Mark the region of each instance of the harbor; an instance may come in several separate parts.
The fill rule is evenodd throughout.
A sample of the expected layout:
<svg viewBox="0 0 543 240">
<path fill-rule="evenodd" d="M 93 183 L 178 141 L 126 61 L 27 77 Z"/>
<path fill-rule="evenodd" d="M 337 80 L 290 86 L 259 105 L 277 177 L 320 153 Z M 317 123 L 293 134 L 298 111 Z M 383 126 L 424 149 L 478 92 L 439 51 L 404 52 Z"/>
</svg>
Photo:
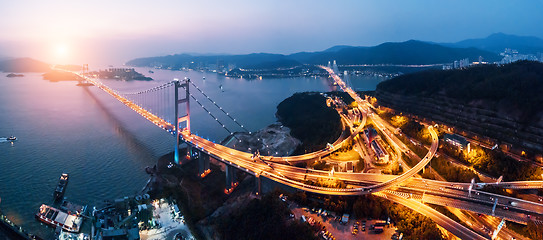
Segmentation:
<svg viewBox="0 0 543 240">
<path fill-rule="evenodd" d="M 55 230 L 54 239 L 63 240 L 91 240 L 114 239 L 142 240 L 161 239 L 184 239 L 188 240 L 195 239 L 187 225 L 176 201 L 172 199 L 152 199 L 148 193 L 111 200 L 106 200 L 99 206 L 88 207 L 64 200 L 60 204 L 56 202 L 52 206 L 45 204 L 41 205 L 35 215 L 36 221 Z M 42 240 L 42 238 L 27 232 L 21 227 L 16 225 L 0 212 L 0 239 Z M 85 230 L 81 230 L 85 220 L 92 226 Z"/>
</svg>

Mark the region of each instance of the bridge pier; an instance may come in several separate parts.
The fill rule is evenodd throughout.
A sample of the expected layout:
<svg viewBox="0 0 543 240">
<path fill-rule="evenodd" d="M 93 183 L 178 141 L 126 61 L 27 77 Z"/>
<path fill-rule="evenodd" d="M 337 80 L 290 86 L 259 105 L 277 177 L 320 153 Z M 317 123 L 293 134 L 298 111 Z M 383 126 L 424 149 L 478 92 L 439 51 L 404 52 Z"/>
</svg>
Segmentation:
<svg viewBox="0 0 543 240">
<path fill-rule="evenodd" d="M 193 147 L 191 145 L 187 144 L 187 146 L 186 151 L 187 149 L 186 158 L 187 160 L 191 160 L 193 156 Z"/>
<path fill-rule="evenodd" d="M 201 178 L 203 178 L 209 174 L 211 170 L 210 169 L 210 156 L 207 154 L 203 152 L 200 152 L 199 155 L 198 163 L 199 169 L 198 173 Z"/>
<path fill-rule="evenodd" d="M 226 165 L 226 186 L 225 193 L 227 194 L 231 193 L 234 189 L 234 188 L 240 183 L 236 182 L 236 171 L 235 167 L 228 165 Z"/>
<path fill-rule="evenodd" d="M 257 196 L 261 194 L 261 179 L 259 175 L 257 173 L 255 176 L 255 187 L 254 192 L 255 190 L 255 195 L 257 195 Z"/>
<path fill-rule="evenodd" d="M 495 210 L 498 202 L 498 198 L 496 196 L 495 199 L 492 209 L 492 216 L 495 216 Z"/>
</svg>

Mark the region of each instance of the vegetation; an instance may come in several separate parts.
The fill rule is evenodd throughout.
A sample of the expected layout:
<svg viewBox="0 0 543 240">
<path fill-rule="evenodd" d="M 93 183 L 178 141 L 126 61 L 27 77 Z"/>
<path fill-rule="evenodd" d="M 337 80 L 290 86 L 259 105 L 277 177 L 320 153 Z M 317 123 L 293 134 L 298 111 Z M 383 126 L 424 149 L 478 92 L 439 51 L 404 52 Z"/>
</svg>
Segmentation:
<svg viewBox="0 0 543 240">
<path fill-rule="evenodd" d="M 440 175 L 448 181 L 451 182 L 469 182 L 474 178 L 478 183 L 480 180 L 479 176 L 473 171 L 457 166 L 455 166 L 448 161 L 442 156 L 438 156 L 440 157 L 435 157 L 431 160 L 430 164 L 433 169 Z"/>
<path fill-rule="evenodd" d="M 309 180 L 308 180 L 304 183 L 311 185 L 320 187 L 335 188 L 346 188 L 346 185 L 344 181 L 339 180 L 331 178 L 329 179 L 318 179 L 317 181 Z"/>
<path fill-rule="evenodd" d="M 504 176 L 504 180 L 540 180 L 543 171 L 525 162 L 520 162 L 506 155 L 499 151 L 494 151 L 474 145 L 472 145 L 470 153 L 466 150 L 461 151 L 447 143 L 441 142 L 440 150 L 447 155 L 461 161 L 477 170 L 491 175 L 495 177 Z M 407 136 L 411 137 L 417 141 L 429 144 L 431 138 L 427 129 L 423 125 L 404 115 L 396 115 L 389 111 L 379 111 L 379 116 L 389 122 L 394 126 L 400 128 L 405 135 L 397 137 L 420 157 L 424 156 L 428 150 L 421 146 L 413 144 Z M 431 166 L 448 181 L 469 182 L 472 178 L 479 179 L 478 175 L 474 172 L 470 170 L 452 165 L 444 157 L 435 157 L 431 162 Z M 408 165 L 413 166 L 418 162 L 404 154 L 402 156 Z"/>
<path fill-rule="evenodd" d="M 459 59 L 467 57 L 475 59 L 481 56 L 490 61 L 499 60 L 499 56 L 496 54 L 472 48 L 451 48 L 438 45 L 414 40 L 402 42 L 396 43 L 387 42 L 374 47 L 347 47 L 335 51 L 320 53 L 310 57 L 307 61 L 310 63 L 322 63 L 335 58 L 340 64 L 378 64 L 382 63 L 393 64 L 430 64 L 448 62 L 452 62 Z"/>
<path fill-rule="evenodd" d="M 313 166 L 314 169 L 317 170 L 327 170 L 327 168 L 326 161 L 322 160 L 321 161 L 317 161 Z"/>
<path fill-rule="evenodd" d="M 377 91 L 381 91 L 406 95 L 429 96 L 441 93 L 448 97 L 465 103 L 478 102 L 484 102 L 484 108 L 498 110 L 509 115 L 521 123 L 531 123 L 537 121 L 543 109 L 543 95 L 539 94 L 543 91 L 543 63 L 528 61 L 519 61 L 514 63 L 502 66 L 490 65 L 483 65 L 464 69 L 444 71 L 433 70 L 404 75 L 380 83 L 377 87 Z"/>
<path fill-rule="evenodd" d="M 374 218 L 384 218 L 384 216 L 389 216 L 394 223 L 395 221 L 398 230 L 404 233 L 404 239 L 440 239 L 444 238 L 434 222 L 429 218 L 417 213 L 410 209 L 401 205 L 393 204 L 387 200 L 370 195 L 365 195 L 357 198 L 353 206 L 353 212 L 357 218 L 365 218 L 369 217 Z"/>
<path fill-rule="evenodd" d="M 388 121 L 394 126 L 401 129 L 404 135 L 397 137 L 405 144 L 418 156 L 421 158 L 427 154 L 428 150 L 422 146 L 413 144 L 407 136 L 411 137 L 426 144 L 431 144 L 431 136 L 427 128 L 423 125 L 404 115 L 395 115 L 388 111 L 380 111 L 379 116 Z M 474 178 L 479 182 L 479 176 L 473 171 L 461 167 L 455 166 L 450 163 L 442 156 L 438 157 L 434 157 L 430 163 L 431 167 L 440 175 L 448 181 L 455 182 L 469 182 Z M 409 166 L 414 167 L 419 161 L 403 153 L 402 158 Z M 425 172 L 424 177 L 434 180 L 434 176 L 428 172 Z"/>
<path fill-rule="evenodd" d="M 531 239 L 543 239 L 543 225 L 534 223 L 533 221 L 529 221 L 527 225 L 523 225 L 513 222 L 507 221 L 506 223 L 507 227 L 517 232 L 522 235 Z"/>
<path fill-rule="evenodd" d="M 503 176 L 503 181 L 532 180 L 540 180 L 543 172 L 540 168 L 534 167 L 530 163 L 518 161 L 510 157 L 499 151 L 491 150 L 472 145 L 470 153 L 466 150 L 460 151 L 454 147 L 447 144 L 443 144 L 442 150 L 448 155 L 457 159 L 458 159 L 471 166 L 475 169 L 489 174 L 495 177 Z"/>
<path fill-rule="evenodd" d="M 302 143 L 293 154 L 301 154 L 308 152 L 316 151 L 325 148 L 327 143 L 333 143 L 341 134 L 342 128 L 339 114 L 333 109 L 326 106 L 326 99 L 321 95 L 317 93 L 297 93 L 283 101 L 277 106 L 277 115 L 279 119 L 283 124 L 291 129 L 291 135 L 300 140 Z"/>
<path fill-rule="evenodd" d="M 382 173 L 385 174 L 399 175 L 400 174 L 403 172 L 403 168 L 401 167 L 397 161 L 393 161 L 386 169 L 382 170 Z"/>
<path fill-rule="evenodd" d="M 218 60 L 222 61 L 226 64 L 234 64 L 241 68 L 258 67 L 291 66 L 297 62 L 308 64 L 321 64 L 333 59 L 342 64 L 431 64 L 449 62 L 467 57 L 475 59 L 482 55 L 487 61 L 496 61 L 500 59 L 498 55 L 493 53 L 472 48 L 452 48 L 425 42 L 411 40 L 406 42 L 394 43 L 385 43 L 372 47 L 362 47 L 342 46 L 319 52 L 301 52 L 288 55 L 261 53 L 257 53 L 242 55 L 222 55 L 194 56 L 187 54 L 179 54 L 156 57 L 140 58 L 128 61 L 126 65 L 137 66 L 160 66 L 178 69 L 184 66 L 196 68 L 200 64 L 215 64 Z"/>
<path fill-rule="evenodd" d="M 227 200 L 228 196 L 224 194 L 225 184 L 225 173 L 221 171 L 219 167 L 212 164 L 210 165 L 211 171 L 204 179 L 200 179 L 197 172 L 198 170 L 197 161 L 189 161 L 178 167 L 169 168 L 161 165 L 166 165 L 174 157 L 171 153 L 160 158 L 157 165 L 162 177 L 164 181 L 172 183 L 163 187 L 162 192 L 159 188 L 155 188 L 150 192 L 152 196 L 157 198 L 164 197 L 172 197 L 177 200 L 185 217 L 186 222 L 192 233 L 199 239 L 204 239 L 201 231 L 196 226 L 197 222 L 214 212 L 218 208 Z"/>
<path fill-rule="evenodd" d="M 47 72 L 42 75 L 45 80 L 54 81 L 78 81 L 83 80 L 82 78 L 75 74 L 68 72 L 53 70 Z"/>
<path fill-rule="evenodd" d="M 387 121 L 393 126 L 400 129 L 404 133 L 422 143 L 427 144 L 431 144 L 431 136 L 427 128 L 423 125 L 413 119 L 403 115 L 396 115 L 389 111 L 378 111 L 378 115 L 382 118 Z"/>
<path fill-rule="evenodd" d="M 347 93 L 342 91 L 336 91 L 332 92 L 326 93 L 330 95 L 339 97 L 343 102 L 349 106 L 354 103 L 356 103 L 354 99 Z"/>
<path fill-rule="evenodd" d="M 365 195 L 356 197 L 348 196 L 331 196 L 315 195 L 303 192 L 298 192 L 289 195 L 289 199 L 297 202 L 302 205 L 309 206 L 309 208 L 322 208 L 333 212 L 340 216 L 344 213 L 353 213 L 356 219 L 366 218 L 383 219 L 390 217 L 391 221 L 395 223 L 399 230 L 404 233 L 404 239 L 444 239 L 436 224 L 430 219 L 408 208 L 401 205 L 395 204 L 385 199 L 372 195 Z"/>
<path fill-rule="evenodd" d="M 309 225 L 296 220 L 289 221 L 288 218 L 290 212 L 285 202 L 279 200 L 277 193 L 272 193 L 262 197 L 262 199 L 253 199 L 245 206 L 237 210 L 230 214 L 221 217 L 219 223 L 218 230 L 223 239 L 298 239 L 302 240 L 317 239 L 316 235 Z"/>
<path fill-rule="evenodd" d="M 245 189 L 252 189 L 252 181 L 248 184 L 241 183 L 235 192 L 229 195 L 224 194 L 225 182 L 225 174 L 215 165 L 210 165 L 212 171 L 202 180 L 197 174 L 197 161 L 189 161 L 178 167 L 169 168 L 165 166 L 173 156 L 169 154 L 160 158 L 158 166 L 162 180 L 166 183 L 162 190 L 156 188 L 150 193 L 155 197 L 171 197 L 177 200 L 181 208 L 187 224 L 197 239 L 205 239 L 202 228 L 197 227 L 198 222 L 205 219 L 221 206 L 234 195 L 241 195 Z M 285 203 L 279 200 L 277 192 L 262 196 L 262 200 L 256 199 L 249 199 L 247 204 L 242 204 L 243 207 L 234 209 L 229 214 L 223 215 L 209 222 L 224 239 L 282 239 L 281 235 L 289 239 L 316 239 L 315 234 L 309 225 L 294 221 L 288 221 L 289 210 Z"/>
<path fill-rule="evenodd" d="M 419 161 L 414 158 L 411 157 L 404 153 L 402 153 L 402 159 L 406 162 L 409 167 L 414 167 Z"/>
</svg>

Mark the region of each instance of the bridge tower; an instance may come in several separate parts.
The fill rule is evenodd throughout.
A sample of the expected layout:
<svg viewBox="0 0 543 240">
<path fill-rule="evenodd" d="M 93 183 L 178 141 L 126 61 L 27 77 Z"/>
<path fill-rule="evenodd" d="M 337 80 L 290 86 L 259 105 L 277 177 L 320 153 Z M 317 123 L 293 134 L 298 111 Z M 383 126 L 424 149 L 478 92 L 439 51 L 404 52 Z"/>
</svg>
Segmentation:
<svg viewBox="0 0 543 240">
<path fill-rule="evenodd" d="M 176 138 L 174 160 L 176 164 L 179 164 L 179 153 L 180 135 L 181 131 L 180 127 L 180 123 L 186 122 L 186 129 L 190 134 L 190 94 L 189 90 L 190 80 L 189 78 L 185 78 L 182 83 L 178 79 L 174 79 L 174 97 L 175 105 L 174 103 L 175 109 L 175 118 L 174 118 L 176 122 L 175 127 L 175 132 Z M 183 104 L 181 103 L 186 103 L 186 115 L 179 117 L 179 104 Z M 185 94 L 185 98 L 179 99 L 179 88 L 184 88 L 186 93 Z M 188 155 L 190 156 L 190 146 L 187 146 Z"/>
<path fill-rule="evenodd" d="M 333 73 L 339 74 L 339 70 L 337 65 L 336 60 L 333 60 L 333 69 L 331 69 L 335 72 Z"/>
</svg>

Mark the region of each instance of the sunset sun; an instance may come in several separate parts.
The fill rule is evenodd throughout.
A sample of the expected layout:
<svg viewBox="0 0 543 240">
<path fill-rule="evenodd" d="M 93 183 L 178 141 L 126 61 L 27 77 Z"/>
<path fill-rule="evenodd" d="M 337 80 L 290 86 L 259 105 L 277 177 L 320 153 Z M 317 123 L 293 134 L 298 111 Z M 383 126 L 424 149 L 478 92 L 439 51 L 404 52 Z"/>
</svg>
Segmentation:
<svg viewBox="0 0 543 240">
<path fill-rule="evenodd" d="M 68 48 L 66 44 L 57 44 L 55 48 L 55 53 L 57 57 L 66 57 L 68 53 Z"/>
</svg>

